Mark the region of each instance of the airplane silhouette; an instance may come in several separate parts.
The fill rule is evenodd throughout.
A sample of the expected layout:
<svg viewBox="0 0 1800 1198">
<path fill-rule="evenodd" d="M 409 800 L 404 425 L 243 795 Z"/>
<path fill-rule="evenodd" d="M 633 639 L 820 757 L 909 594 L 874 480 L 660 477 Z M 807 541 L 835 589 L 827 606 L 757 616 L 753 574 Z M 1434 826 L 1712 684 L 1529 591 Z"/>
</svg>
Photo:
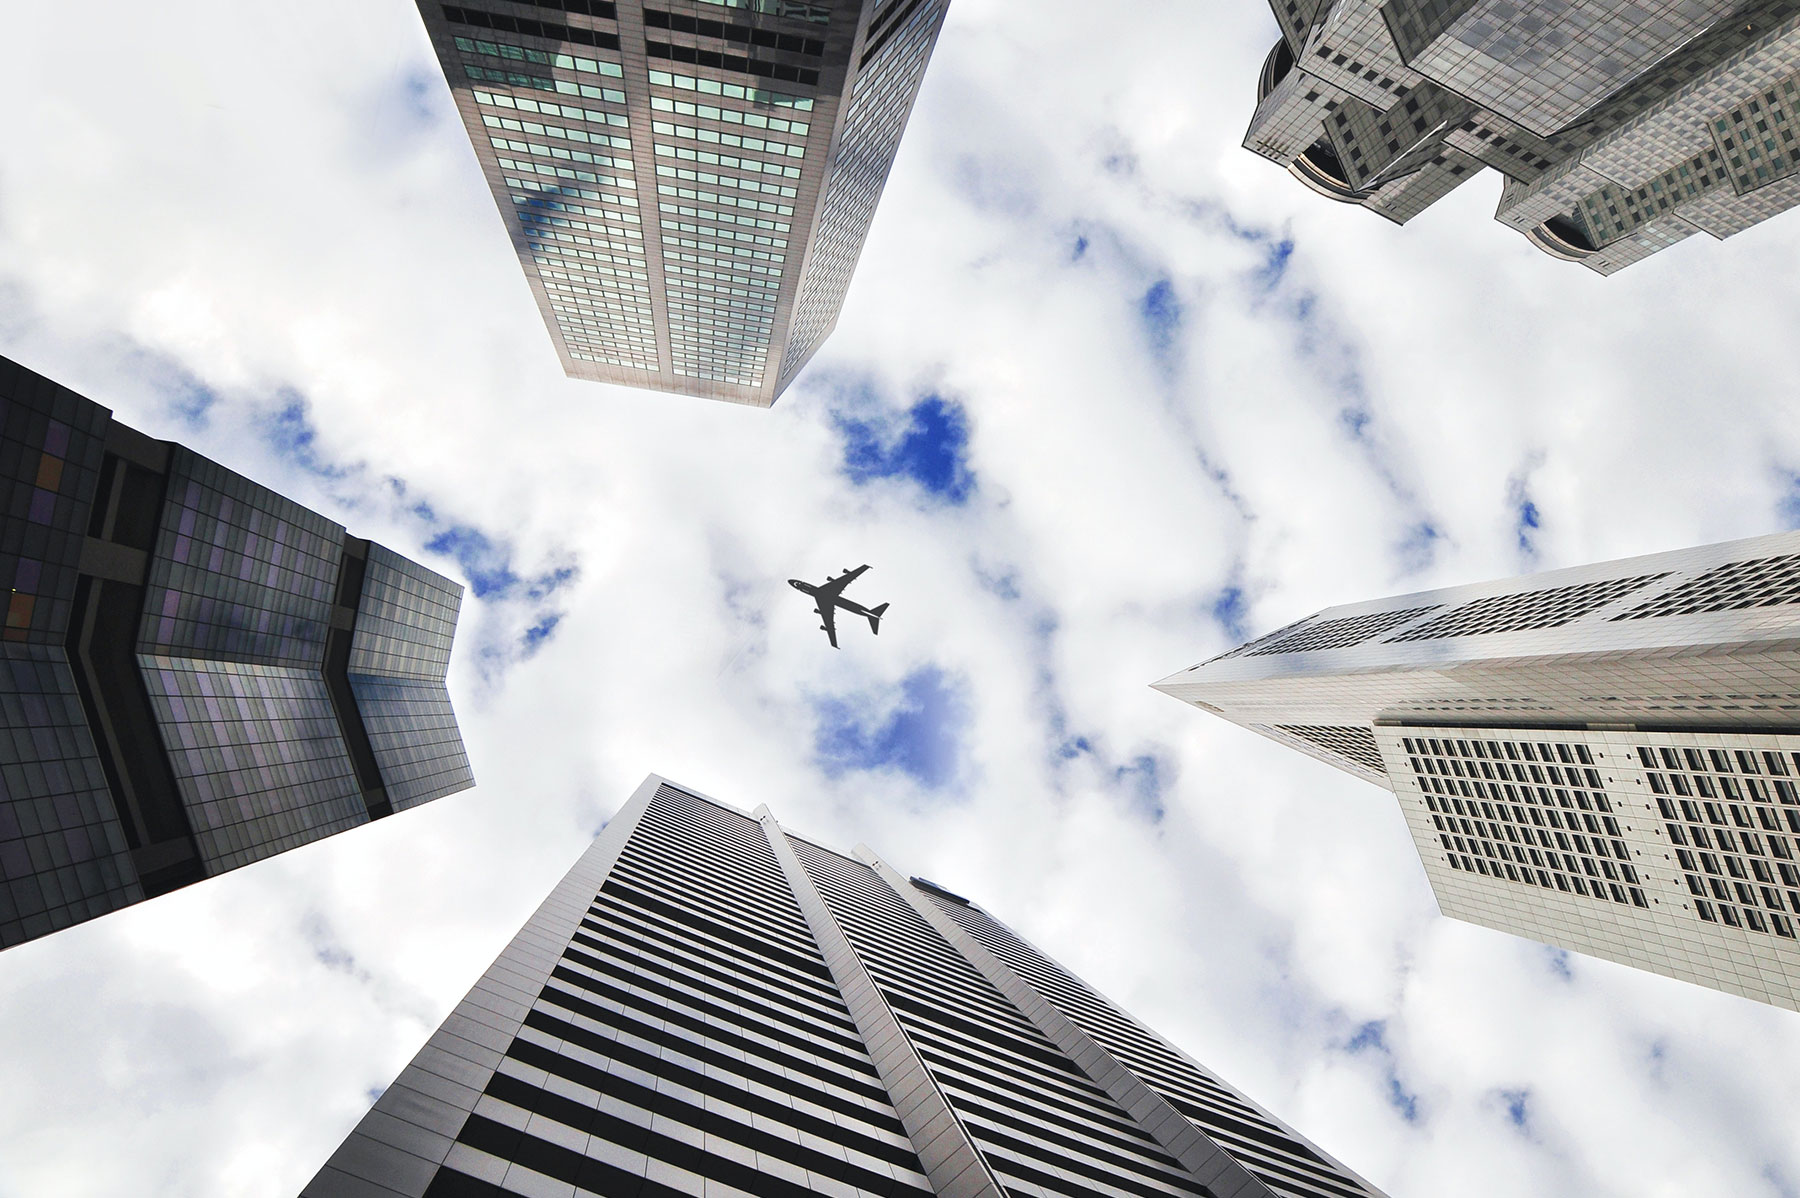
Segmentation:
<svg viewBox="0 0 1800 1198">
<path fill-rule="evenodd" d="M 818 613 L 823 621 L 821 629 L 826 632 L 833 649 L 838 647 L 835 625 L 835 611 L 840 608 L 853 614 L 865 617 L 870 621 L 872 634 L 879 635 L 879 619 L 889 606 L 886 602 L 872 609 L 842 597 L 843 590 L 871 567 L 865 564 L 853 570 L 847 567 L 844 573 L 834 578 L 828 576 L 825 582 L 816 586 L 797 579 L 789 579 L 789 584 L 797 590 L 814 598 Z"/>
</svg>

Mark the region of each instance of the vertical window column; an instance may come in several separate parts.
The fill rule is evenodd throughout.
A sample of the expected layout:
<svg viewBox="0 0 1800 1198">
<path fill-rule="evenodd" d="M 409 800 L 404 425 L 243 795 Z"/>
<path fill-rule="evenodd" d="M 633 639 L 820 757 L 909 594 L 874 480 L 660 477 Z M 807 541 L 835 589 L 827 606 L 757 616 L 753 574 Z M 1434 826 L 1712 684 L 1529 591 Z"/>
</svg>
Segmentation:
<svg viewBox="0 0 1800 1198">
<path fill-rule="evenodd" d="M 1210 1190 L 1237 1195 L 1269 1195 L 1268 1187 L 1214 1143 L 1171 1104 L 1009 967 L 930 901 L 883 860 L 865 848 L 856 853 L 905 902 L 1097 1086 L 1104 1091 L 1187 1172 Z"/>
<path fill-rule="evenodd" d="M 829 970 L 858 1029 L 936 1194 L 971 1198 L 1004 1198 L 1005 1193 L 968 1135 L 831 913 L 776 820 L 764 805 L 755 812 Z"/>
</svg>

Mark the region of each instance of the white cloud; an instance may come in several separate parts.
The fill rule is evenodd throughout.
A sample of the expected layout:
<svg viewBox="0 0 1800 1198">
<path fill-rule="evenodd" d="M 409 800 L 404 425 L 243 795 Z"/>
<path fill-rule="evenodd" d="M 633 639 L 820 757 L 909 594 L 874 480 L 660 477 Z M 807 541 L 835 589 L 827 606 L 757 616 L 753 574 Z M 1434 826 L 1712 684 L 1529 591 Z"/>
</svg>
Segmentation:
<svg viewBox="0 0 1800 1198">
<path fill-rule="evenodd" d="M 1237 146 L 1274 28 L 1265 11 L 1150 0 L 1106 30 L 1074 0 L 957 0 L 837 334 L 772 413 L 570 382 L 561 376 L 415 17 L 401 6 L 187 4 L 90 10 L 78 55 L 17 54 L 0 86 L 15 121 L 0 176 L 0 351 L 444 571 L 464 568 L 426 546 L 448 524 L 485 533 L 524 580 L 575 567 L 552 601 L 469 599 L 452 682 L 480 788 L 0 956 L 0 1196 L 295 1193 L 643 775 L 655 770 L 844 848 L 859 841 L 979 902 L 1393 1195 L 1782 1195 L 1800 1184 L 1800 1018 L 1579 957 L 1564 980 L 1540 947 L 1438 918 L 1391 797 L 1156 695 L 1147 683 L 1225 646 L 1214 603 L 1240 586 L 1251 633 L 1338 602 L 1519 570 L 1511 480 L 1527 472 L 1545 567 L 1770 531 L 1800 458 L 1788 327 L 1800 282 L 1765 266 L 1800 249 L 1800 221 L 1777 220 L 1723 244 L 1699 237 L 1607 281 L 1550 260 L 1490 219 L 1497 181 L 1479 178 L 1405 229 L 1323 201 Z M 931 668 L 962 682 L 967 719 L 954 787 L 926 787 L 897 769 L 828 778 L 815 754 L 818 697 L 883 696 Z M 851 483 L 834 419 L 854 386 L 897 412 L 934 393 L 964 409 L 974 490 L 963 505 L 932 502 L 905 480 Z M 869 598 L 893 603 L 878 638 L 852 626 L 835 654 L 783 580 L 867 562 Z M 267 439 L 268 420 L 303 400 L 324 477 Z M 9 15 L 13 45 L 69 45 L 68 15 L 45 4 Z M 1159 359 L 1139 311 L 1162 280 L 1182 315 Z M 533 656 L 518 639 L 549 612 L 562 620 Z M 501 672 L 480 669 L 480 646 L 514 647 Z M 1295 246 L 1272 289 L 1263 274 L 1284 239 Z M 1418 1102 L 1413 1124 L 1392 1103 L 1394 1083 Z M 1382 1047 L 1348 1048 L 1377 1023 Z"/>
</svg>

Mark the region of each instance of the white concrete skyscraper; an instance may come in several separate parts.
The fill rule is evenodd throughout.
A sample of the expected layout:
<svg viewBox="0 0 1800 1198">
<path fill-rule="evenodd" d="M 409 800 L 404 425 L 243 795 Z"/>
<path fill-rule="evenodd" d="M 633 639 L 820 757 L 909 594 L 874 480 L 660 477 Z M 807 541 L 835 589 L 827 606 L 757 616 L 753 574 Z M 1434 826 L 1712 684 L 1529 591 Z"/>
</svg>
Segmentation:
<svg viewBox="0 0 1800 1198">
<path fill-rule="evenodd" d="M 1800 532 L 1770 536 L 1327 609 L 1155 684 L 1164 692 L 1395 792 L 1441 907 L 1447 915 L 1792 1009 L 1800 1009 L 1800 562 Z"/>
<path fill-rule="evenodd" d="M 305 1198 L 501 1198 L 505 1195 L 622 1198 L 799 1198 L 803 1195 L 1082 1198 L 1379 1198 L 1374 1191 L 964 898 L 922 879 L 906 879 L 866 849 L 841 855 L 784 830 L 764 808 L 753 817 L 650 777 L 304 1191 Z"/>
</svg>

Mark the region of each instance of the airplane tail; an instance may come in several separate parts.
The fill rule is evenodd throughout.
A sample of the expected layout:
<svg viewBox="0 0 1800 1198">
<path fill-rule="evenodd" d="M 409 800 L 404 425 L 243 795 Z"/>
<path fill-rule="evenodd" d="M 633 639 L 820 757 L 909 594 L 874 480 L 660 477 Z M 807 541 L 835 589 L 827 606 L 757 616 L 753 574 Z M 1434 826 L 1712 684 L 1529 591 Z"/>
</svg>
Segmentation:
<svg viewBox="0 0 1800 1198">
<path fill-rule="evenodd" d="M 874 608 L 867 613 L 870 621 L 873 634 L 879 635 L 879 622 L 881 617 L 888 607 L 889 603 L 884 603 Z"/>
</svg>

